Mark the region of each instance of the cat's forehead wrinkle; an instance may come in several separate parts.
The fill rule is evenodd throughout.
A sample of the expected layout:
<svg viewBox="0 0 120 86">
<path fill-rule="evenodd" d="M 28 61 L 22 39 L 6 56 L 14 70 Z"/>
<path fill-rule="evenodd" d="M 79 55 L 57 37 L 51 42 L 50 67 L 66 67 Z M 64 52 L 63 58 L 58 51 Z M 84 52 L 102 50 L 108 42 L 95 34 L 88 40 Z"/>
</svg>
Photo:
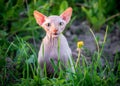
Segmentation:
<svg viewBox="0 0 120 86">
<path fill-rule="evenodd" d="M 62 20 L 60 16 L 52 15 L 54 16 L 50 16 L 49 15 L 48 20 L 52 22 L 57 22 L 62 21 Z"/>
</svg>

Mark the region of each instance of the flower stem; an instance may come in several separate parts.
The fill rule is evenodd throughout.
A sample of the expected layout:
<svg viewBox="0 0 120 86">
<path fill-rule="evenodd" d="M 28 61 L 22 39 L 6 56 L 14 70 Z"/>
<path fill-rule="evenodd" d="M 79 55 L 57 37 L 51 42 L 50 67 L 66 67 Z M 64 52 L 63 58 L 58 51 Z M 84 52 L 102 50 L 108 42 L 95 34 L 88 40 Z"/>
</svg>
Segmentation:
<svg viewBox="0 0 120 86">
<path fill-rule="evenodd" d="M 76 69 L 80 60 L 81 49 L 79 47 L 78 52 L 78 56 L 75 66 Z"/>
</svg>

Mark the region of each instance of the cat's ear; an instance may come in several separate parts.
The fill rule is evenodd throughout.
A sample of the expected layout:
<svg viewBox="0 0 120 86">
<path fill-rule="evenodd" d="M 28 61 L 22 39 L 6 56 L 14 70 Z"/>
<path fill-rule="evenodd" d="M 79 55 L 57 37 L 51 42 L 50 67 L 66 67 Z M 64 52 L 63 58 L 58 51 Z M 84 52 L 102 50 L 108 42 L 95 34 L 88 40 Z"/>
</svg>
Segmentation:
<svg viewBox="0 0 120 86">
<path fill-rule="evenodd" d="M 66 24 L 67 23 L 70 21 L 72 13 L 72 8 L 70 7 L 66 9 L 60 16 L 65 22 L 66 20 Z"/>
<path fill-rule="evenodd" d="M 41 26 L 44 22 L 46 18 L 46 16 L 39 12 L 35 10 L 34 12 L 34 16 L 36 20 L 37 23 Z"/>
</svg>

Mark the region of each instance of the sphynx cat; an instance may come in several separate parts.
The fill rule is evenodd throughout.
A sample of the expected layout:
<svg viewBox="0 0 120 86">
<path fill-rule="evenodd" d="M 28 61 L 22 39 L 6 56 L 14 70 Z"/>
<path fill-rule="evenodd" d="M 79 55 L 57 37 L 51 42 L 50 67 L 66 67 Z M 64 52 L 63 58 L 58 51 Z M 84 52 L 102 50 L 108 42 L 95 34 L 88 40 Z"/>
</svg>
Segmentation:
<svg viewBox="0 0 120 86">
<path fill-rule="evenodd" d="M 71 57 L 72 55 L 71 50 L 65 37 L 62 33 L 66 26 L 69 22 L 71 18 L 72 12 L 72 8 L 70 7 L 66 9 L 60 16 L 54 15 L 48 17 L 41 13 L 35 10 L 34 12 L 34 16 L 36 20 L 37 24 L 38 24 L 46 31 L 46 35 L 42 41 L 39 52 L 38 57 L 38 62 L 43 69 L 43 67 L 46 62 L 46 69 L 48 74 L 52 74 L 54 73 L 54 69 L 52 65 L 50 60 L 52 59 L 56 65 L 58 62 L 58 60 L 59 58 L 60 57 L 60 61 L 65 65 L 67 65 L 68 61 L 70 60 L 71 63 Z M 59 55 L 59 51 L 60 52 L 60 56 Z M 59 50 L 58 49 L 59 46 Z"/>
</svg>

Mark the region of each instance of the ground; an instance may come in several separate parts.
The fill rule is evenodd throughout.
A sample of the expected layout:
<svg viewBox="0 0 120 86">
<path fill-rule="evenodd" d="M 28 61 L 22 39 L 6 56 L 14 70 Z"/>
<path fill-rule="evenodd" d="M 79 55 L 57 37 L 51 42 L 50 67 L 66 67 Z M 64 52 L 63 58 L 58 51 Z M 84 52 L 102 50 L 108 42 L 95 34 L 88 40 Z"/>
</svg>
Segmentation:
<svg viewBox="0 0 120 86">
<path fill-rule="evenodd" d="M 87 21 L 81 21 L 83 22 L 77 21 L 73 22 L 73 23 L 68 30 L 65 31 L 65 35 L 66 35 L 68 41 L 73 53 L 73 57 L 76 59 L 77 58 L 77 54 L 76 45 L 78 41 L 84 41 L 84 51 L 83 49 L 82 54 L 84 54 L 84 57 L 85 55 L 88 61 L 92 60 L 91 59 L 91 55 L 96 51 L 97 51 L 97 47 L 93 36 L 89 29 L 90 27 L 90 26 Z M 112 26 L 113 30 L 111 31 L 110 32 L 108 28 L 108 33 L 105 45 L 103 51 L 102 57 L 106 57 L 110 63 L 113 63 L 115 55 L 118 53 L 120 53 L 120 29 L 119 25 L 116 24 Z M 99 30 L 101 31 L 94 31 L 95 36 L 99 39 L 99 46 L 101 46 L 103 41 L 104 41 L 104 38 L 106 29 L 106 25 L 105 25 Z M 101 58 L 101 61 L 104 66 L 104 62 L 105 62 L 103 58 Z M 86 51 L 87 49 L 87 53 Z M 93 28 L 92 29 L 93 31 Z"/>
</svg>

